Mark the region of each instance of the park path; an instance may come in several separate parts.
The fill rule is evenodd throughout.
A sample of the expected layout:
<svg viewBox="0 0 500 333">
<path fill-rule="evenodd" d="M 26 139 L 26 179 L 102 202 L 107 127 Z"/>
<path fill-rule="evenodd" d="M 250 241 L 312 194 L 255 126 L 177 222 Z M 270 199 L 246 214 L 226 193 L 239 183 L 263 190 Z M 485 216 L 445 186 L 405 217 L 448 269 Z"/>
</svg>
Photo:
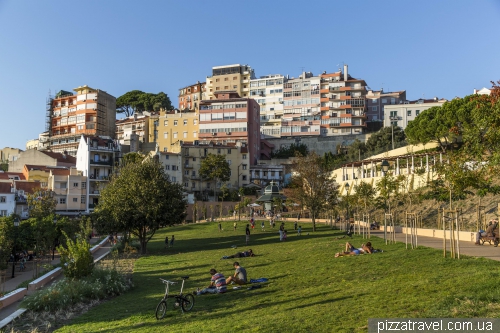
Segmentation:
<svg viewBox="0 0 500 333">
<path fill-rule="evenodd" d="M 26 262 L 26 270 L 21 272 L 18 270 L 18 266 L 16 266 L 15 277 L 11 279 L 11 273 L 12 271 L 8 269 L 6 274 L 8 277 L 4 282 L 2 286 L 4 292 L 8 292 L 16 289 L 22 282 L 27 281 L 33 279 L 33 269 L 32 262 Z M 13 313 L 19 309 L 19 306 L 22 300 L 14 303 L 1 309 L 0 310 L 0 321 L 1 321 L 13 314 Z M 95 252 L 93 254 L 94 259 L 96 259 L 108 252 L 109 252 L 110 248 L 109 244 L 104 245 Z M 52 265 L 56 265 L 60 263 L 60 258 L 57 253 L 51 263 Z M 96 238 L 92 238 L 90 242 L 91 246 L 96 245 L 100 239 Z M 49 282 L 45 287 L 51 284 Z M 58 280 L 58 277 L 53 282 Z M 28 292 L 29 295 L 32 292 Z"/>
</svg>

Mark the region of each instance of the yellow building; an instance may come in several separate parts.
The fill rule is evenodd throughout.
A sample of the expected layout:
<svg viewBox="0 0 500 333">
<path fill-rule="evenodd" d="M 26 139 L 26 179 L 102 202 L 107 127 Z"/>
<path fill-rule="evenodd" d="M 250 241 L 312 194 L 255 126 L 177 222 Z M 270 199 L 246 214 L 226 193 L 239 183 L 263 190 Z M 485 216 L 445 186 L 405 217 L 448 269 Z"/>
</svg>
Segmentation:
<svg viewBox="0 0 500 333">
<path fill-rule="evenodd" d="M 206 81 L 205 90 L 202 95 L 202 99 L 205 100 L 215 99 L 214 93 L 220 91 L 236 91 L 240 97 L 246 98 L 249 97 L 250 85 L 250 80 L 255 78 L 254 70 L 250 66 L 246 65 L 235 64 L 233 65 L 217 66 L 212 68 L 212 76 L 207 77 Z"/>
<path fill-rule="evenodd" d="M 83 176 L 81 171 L 79 171 L 75 168 L 70 168 L 69 170 L 59 169 L 51 169 L 49 173 L 48 182 L 48 187 L 54 194 L 57 203 L 56 206 L 56 213 L 74 212 L 85 211 L 86 207 L 86 191 L 87 177 Z"/>
<path fill-rule="evenodd" d="M 236 190 L 250 183 L 250 164 L 248 149 L 245 143 L 237 143 L 219 144 L 214 142 L 198 141 L 191 142 L 175 143 L 172 150 L 181 154 L 181 171 L 182 179 L 178 179 L 177 182 L 182 184 L 186 193 L 193 193 L 197 198 L 207 200 L 209 194 L 213 191 L 214 185 L 213 181 L 202 180 L 199 173 L 201 162 L 208 154 L 225 155 L 226 159 L 230 166 L 231 172 L 230 180 L 224 184 L 231 190 Z M 217 188 L 218 190 L 224 183 L 218 183 Z"/>
<path fill-rule="evenodd" d="M 172 110 L 168 111 L 160 111 L 160 115 L 157 117 L 150 117 L 149 127 L 149 132 L 152 136 L 149 142 L 156 142 L 158 146 L 159 151 L 168 152 L 173 151 L 173 145 L 181 141 L 188 141 L 192 142 L 198 140 L 199 126 L 199 114 L 196 112 L 182 112 L 178 110 Z"/>
</svg>

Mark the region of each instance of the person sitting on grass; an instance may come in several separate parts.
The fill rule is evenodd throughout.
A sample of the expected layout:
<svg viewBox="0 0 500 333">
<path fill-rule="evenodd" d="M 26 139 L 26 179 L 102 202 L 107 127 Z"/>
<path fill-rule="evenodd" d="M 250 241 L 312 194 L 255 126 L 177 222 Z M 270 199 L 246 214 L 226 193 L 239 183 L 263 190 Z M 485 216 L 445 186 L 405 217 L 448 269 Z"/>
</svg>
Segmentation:
<svg viewBox="0 0 500 333">
<path fill-rule="evenodd" d="M 208 287 L 194 292 L 195 295 L 201 295 L 207 293 L 215 294 L 220 293 L 225 293 L 227 290 L 226 284 L 226 280 L 223 274 L 219 273 L 213 268 L 209 271 L 212 276 L 210 284 Z"/>
<path fill-rule="evenodd" d="M 235 272 L 233 276 L 231 276 L 226 279 L 226 285 L 228 285 L 232 282 L 233 282 L 239 285 L 243 285 L 247 283 L 247 275 L 246 270 L 242 267 L 240 266 L 239 262 L 235 262 L 234 261 L 233 266 L 235 268 Z"/>
<path fill-rule="evenodd" d="M 239 252 L 233 255 L 227 256 L 223 256 L 222 259 L 238 258 L 243 257 L 251 257 L 255 256 L 255 255 L 252 250 L 252 249 L 247 250 L 249 251 Z"/>
</svg>

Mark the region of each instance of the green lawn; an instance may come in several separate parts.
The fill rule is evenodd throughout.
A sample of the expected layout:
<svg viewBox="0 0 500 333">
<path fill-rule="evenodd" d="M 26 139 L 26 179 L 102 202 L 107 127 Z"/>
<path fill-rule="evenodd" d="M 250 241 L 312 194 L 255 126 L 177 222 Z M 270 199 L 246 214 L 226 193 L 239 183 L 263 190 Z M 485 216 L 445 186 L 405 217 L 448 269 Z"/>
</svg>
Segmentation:
<svg viewBox="0 0 500 333">
<path fill-rule="evenodd" d="M 232 222 L 223 222 L 224 231 L 219 233 L 217 223 L 190 225 L 162 229 L 148 245 L 149 255 L 136 261 L 134 276 L 135 289 L 95 308 L 56 332 L 166 332 L 242 332 L 367 332 L 367 318 L 408 317 L 498 317 L 500 313 L 499 262 L 484 259 L 468 258 L 458 260 L 442 259 L 442 251 L 425 248 L 406 250 L 404 244 L 383 245 L 383 240 L 372 236 L 373 247 L 384 249 L 383 253 L 353 257 L 333 258 L 344 246 L 346 239 L 335 239 L 341 232 L 322 226 L 313 234 L 310 224 L 302 224 L 304 234 L 299 237 L 293 231 L 293 223 L 286 223 L 289 234 L 287 242 L 279 242 L 278 230 L 269 231 L 267 222 L 265 232 L 260 231 L 260 220 L 251 235 L 251 246 L 245 247 L 244 222 L 239 223 L 237 232 L 232 231 Z M 163 292 L 163 285 L 157 278 L 176 279 L 183 275 L 190 275 L 187 285 L 188 292 L 207 285 L 210 278 L 209 270 L 213 267 L 227 275 L 233 274 L 232 259 L 220 260 L 222 256 L 245 250 L 252 247 L 257 257 L 238 259 L 251 278 L 267 277 L 271 282 L 257 290 L 230 290 L 227 294 L 196 296 L 194 309 L 185 315 L 179 310 L 168 309 L 166 318 L 159 321 L 155 319 L 154 312 Z M 176 241 L 173 249 L 164 249 L 164 238 L 175 234 Z M 356 235 L 352 240 L 355 246 L 360 246 L 364 239 Z"/>
</svg>

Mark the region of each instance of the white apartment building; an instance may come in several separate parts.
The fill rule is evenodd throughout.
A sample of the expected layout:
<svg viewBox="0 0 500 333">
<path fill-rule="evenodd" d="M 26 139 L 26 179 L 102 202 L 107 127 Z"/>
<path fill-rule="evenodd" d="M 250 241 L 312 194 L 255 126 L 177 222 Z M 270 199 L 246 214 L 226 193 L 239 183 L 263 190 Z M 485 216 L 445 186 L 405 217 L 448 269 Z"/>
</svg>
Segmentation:
<svg viewBox="0 0 500 333">
<path fill-rule="evenodd" d="M 401 101 L 400 104 L 392 105 L 385 105 L 384 110 L 384 127 L 388 127 L 392 125 L 400 127 L 404 130 L 410 121 L 414 120 L 421 112 L 435 106 L 440 106 L 448 100 L 435 98 L 433 99 L 429 99 L 427 100 L 421 99 L 413 101 Z"/>
<path fill-rule="evenodd" d="M 14 213 L 16 205 L 15 196 L 15 190 L 10 183 L 6 182 L 2 182 L 0 185 L 0 217 L 8 216 Z"/>
<path fill-rule="evenodd" d="M 120 155 L 120 145 L 108 137 L 85 136 L 81 136 L 77 153 L 77 159 L 76 166 L 78 170 L 82 172 L 82 175 L 86 177 L 86 184 L 81 186 L 85 187 L 84 192 L 81 196 L 85 196 L 85 201 L 84 208 L 86 213 L 93 211 L 99 201 L 100 192 L 107 184 L 114 168 L 115 162 Z"/>
<path fill-rule="evenodd" d="M 157 151 L 156 154 L 159 162 L 164 166 L 165 172 L 169 177 L 170 181 L 174 183 L 182 184 L 182 157 L 180 153 L 167 152 L 161 151 Z"/>
<path fill-rule="evenodd" d="M 281 131 L 281 120 L 283 116 L 283 85 L 286 79 L 283 75 L 276 74 L 274 75 L 261 76 L 260 78 L 250 80 L 250 91 L 249 98 L 255 99 L 260 106 L 260 121 L 261 125 L 260 130 L 264 137 L 280 137 Z"/>
</svg>

